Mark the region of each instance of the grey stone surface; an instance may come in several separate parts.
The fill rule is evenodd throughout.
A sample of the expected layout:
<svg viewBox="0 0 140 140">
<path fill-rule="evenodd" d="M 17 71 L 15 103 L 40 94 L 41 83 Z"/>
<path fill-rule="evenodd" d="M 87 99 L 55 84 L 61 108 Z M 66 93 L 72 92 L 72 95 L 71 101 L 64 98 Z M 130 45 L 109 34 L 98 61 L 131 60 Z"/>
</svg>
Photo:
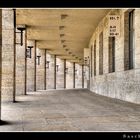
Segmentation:
<svg viewBox="0 0 140 140">
<path fill-rule="evenodd" d="M 116 99 L 113 99 L 95 94 L 87 90 L 80 90 L 76 89 L 74 90 L 53 90 L 33 92 L 28 92 L 27 96 L 20 95 L 17 97 L 18 103 L 3 102 L 2 107 L 2 120 L 8 123 L 0 126 L 0 131 L 140 131 L 140 105 L 134 104 Z"/>
</svg>

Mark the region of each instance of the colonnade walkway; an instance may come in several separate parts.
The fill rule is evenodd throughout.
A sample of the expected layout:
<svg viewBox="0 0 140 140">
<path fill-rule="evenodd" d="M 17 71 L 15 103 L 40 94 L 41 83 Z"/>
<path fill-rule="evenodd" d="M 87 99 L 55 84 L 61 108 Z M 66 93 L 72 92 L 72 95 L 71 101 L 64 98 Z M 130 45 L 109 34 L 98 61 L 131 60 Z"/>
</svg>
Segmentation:
<svg viewBox="0 0 140 140">
<path fill-rule="evenodd" d="M 17 103 L 2 103 L 2 119 L 5 123 L 5 125 L 0 125 L 0 131 L 140 131 L 140 105 L 130 103 L 97 95 L 91 92 L 86 89 L 75 89 L 73 90 L 54 90 L 46 91 L 30 92 L 25 96 L 17 96 Z"/>
</svg>

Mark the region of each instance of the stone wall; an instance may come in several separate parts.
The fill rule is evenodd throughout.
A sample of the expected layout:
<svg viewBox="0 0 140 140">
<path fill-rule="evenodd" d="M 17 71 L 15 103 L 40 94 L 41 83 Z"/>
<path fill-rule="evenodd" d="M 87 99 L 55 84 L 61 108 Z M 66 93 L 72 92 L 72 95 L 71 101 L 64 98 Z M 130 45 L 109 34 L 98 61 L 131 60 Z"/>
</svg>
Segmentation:
<svg viewBox="0 0 140 140">
<path fill-rule="evenodd" d="M 108 55 L 109 49 L 109 44 L 108 25 L 108 21 L 107 16 L 103 18 L 103 19 L 99 24 L 95 32 L 94 32 L 90 42 L 89 47 L 94 46 L 95 39 L 96 41 L 96 76 L 92 75 L 94 76 L 89 80 L 91 81 L 90 90 L 97 94 L 98 94 L 114 98 L 116 98 L 127 101 L 136 103 L 140 103 L 140 68 L 140 50 L 139 46 L 140 42 L 140 35 L 139 37 L 140 31 L 139 25 L 140 19 L 140 10 L 138 9 L 135 10 L 134 17 L 135 28 L 134 31 L 135 31 L 134 38 L 135 43 L 134 48 L 134 54 L 133 52 L 134 58 L 134 69 L 128 70 L 124 70 L 124 47 L 126 42 L 125 37 L 125 26 L 124 28 L 125 13 L 128 9 L 124 9 L 120 10 L 113 10 L 108 14 L 116 14 L 121 16 L 121 22 L 120 27 L 121 25 L 121 31 L 120 36 L 115 38 L 115 72 L 111 73 L 109 73 L 109 63 L 108 59 L 109 53 Z M 99 75 L 99 35 L 103 30 L 103 75 Z M 93 72 L 94 70 L 94 64 L 93 66 Z M 94 62 L 94 55 L 93 57 L 92 56 Z"/>
<path fill-rule="evenodd" d="M 14 90 L 13 87 L 14 81 L 13 77 L 14 69 L 13 70 L 14 66 L 14 28 L 13 9 L 2 9 L 2 100 L 7 101 L 13 101 L 13 94 Z"/>
</svg>

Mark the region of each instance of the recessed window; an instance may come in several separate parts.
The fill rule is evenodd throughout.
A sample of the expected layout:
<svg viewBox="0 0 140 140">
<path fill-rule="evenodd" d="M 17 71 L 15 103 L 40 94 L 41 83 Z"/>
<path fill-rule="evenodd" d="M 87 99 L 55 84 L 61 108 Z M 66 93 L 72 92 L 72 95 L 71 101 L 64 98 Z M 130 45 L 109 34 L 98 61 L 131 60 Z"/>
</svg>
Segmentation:
<svg viewBox="0 0 140 140">
<path fill-rule="evenodd" d="M 127 11 L 125 14 L 125 30 L 124 35 L 125 33 L 125 38 L 124 53 L 124 69 L 126 70 L 133 69 L 134 65 L 133 67 L 134 63 L 133 65 L 133 55 L 134 39 L 134 10 L 130 11 Z"/>
<path fill-rule="evenodd" d="M 94 46 L 94 76 L 96 76 L 96 41 L 95 39 Z"/>
<path fill-rule="evenodd" d="M 103 73 L 103 32 L 101 32 L 99 36 L 99 75 L 102 75 Z"/>
<path fill-rule="evenodd" d="M 93 47 L 92 45 L 91 48 L 91 78 L 92 76 L 92 66 L 93 60 L 92 62 L 92 57 L 93 53 L 92 55 Z"/>
<path fill-rule="evenodd" d="M 115 37 L 109 37 L 109 73 L 115 72 Z"/>
</svg>

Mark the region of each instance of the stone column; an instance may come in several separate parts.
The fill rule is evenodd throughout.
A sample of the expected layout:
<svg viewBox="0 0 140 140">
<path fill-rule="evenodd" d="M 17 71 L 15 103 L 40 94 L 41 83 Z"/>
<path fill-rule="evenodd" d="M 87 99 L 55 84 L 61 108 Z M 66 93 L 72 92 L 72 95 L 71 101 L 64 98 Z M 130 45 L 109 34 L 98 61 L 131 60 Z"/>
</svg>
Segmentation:
<svg viewBox="0 0 140 140">
<path fill-rule="evenodd" d="M 3 36 L 2 43 L 2 90 L 2 100 L 5 101 L 12 101 L 14 100 L 13 96 L 15 93 L 15 87 L 14 85 L 15 81 L 15 77 L 14 73 L 15 67 L 14 68 L 15 64 L 14 59 L 15 54 L 14 41 L 14 14 L 13 9 L 2 9 L 2 38 Z"/>
<path fill-rule="evenodd" d="M 75 78 L 75 88 L 82 88 L 82 66 L 78 64 L 76 64 L 75 67 L 76 71 Z"/>
<path fill-rule="evenodd" d="M 2 84 L 1 86 L 2 74 L 2 9 L 0 9 L 0 121 L 1 119 L 1 88 Z"/>
<path fill-rule="evenodd" d="M 20 31 L 16 29 L 16 32 L 19 32 L 17 33 L 16 34 L 16 95 L 26 95 L 26 40 L 27 42 L 26 37 L 26 31 L 23 31 L 23 43 L 22 47 L 20 43 L 21 39 L 21 36 Z"/>
<path fill-rule="evenodd" d="M 36 50 L 36 44 L 37 44 L 35 39 L 35 43 L 34 46 L 35 44 L 34 49 L 34 91 L 36 91 L 36 57 L 37 53 L 36 52 L 37 48 Z"/>
<path fill-rule="evenodd" d="M 64 88 L 66 88 L 66 59 L 64 59 Z"/>
<path fill-rule="evenodd" d="M 56 59 L 56 88 L 59 89 L 64 89 L 64 60 L 57 58 Z"/>
<path fill-rule="evenodd" d="M 84 88 L 84 65 L 82 65 L 82 88 Z"/>
<path fill-rule="evenodd" d="M 44 81 L 45 77 L 44 73 L 45 69 L 44 71 L 45 60 L 44 62 L 45 54 L 45 50 L 41 49 L 38 49 L 37 47 L 37 56 L 41 56 L 40 59 L 40 64 L 38 64 L 38 58 L 37 58 L 36 73 L 36 90 L 44 90 Z"/>
<path fill-rule="evenodd" d="M 47 69 L 46 70 L 47 84 L 47 89 L 54 89 L 54 83 L 53 85 L 54 81 L 54 55 L 50 55 L 47 51 L 47 53 L 46 57 L 48 58 L 46 58 L 49 63 Z"/>
<path fill-rule="evenodd" d="M 89 70 L 88 66 L 84 66 L 84 88 L 87 88 L 89 77 Z"/>
<path fill-rule="evenodd" d="M 54 55 L 54 89 L 56 89 L 56 55 Z"/>
<path fill-rule="evenodd" d="M 75 88 L 75 61 L 73 64 L 73 88 Z"/>
<path fill-rule="evenodd" d="M 72 89 L 73 87 L 73 80 L 74 82 L 73 75 L 73 63 L 66 61 L 66 68 L 68 68 L 68 70 L 66 74 L 66 89 Z"/>
<path fill-rule="evenodd" d="M 44 64 L 44 90 L 46 90 L 46 63 L 47 59 L 46 58 L 47 50 L 45 49 Z"/>
<path fill-rule="evenodd" d="M 26 84 L 27 88 L 27 92 L 34 91 L 34 85 L 35 81 L 34 83 L 35 78 L 34 80 L 35 70 L 35 58 L 36 60 L 35 55 L 35 40 L 27 40 L 27 46 L 32 46 L 33 48 L 31 50 L 31 58 L 27 58 L 27 84 L 26 82 L 27 86 Z"/>
</svg>

